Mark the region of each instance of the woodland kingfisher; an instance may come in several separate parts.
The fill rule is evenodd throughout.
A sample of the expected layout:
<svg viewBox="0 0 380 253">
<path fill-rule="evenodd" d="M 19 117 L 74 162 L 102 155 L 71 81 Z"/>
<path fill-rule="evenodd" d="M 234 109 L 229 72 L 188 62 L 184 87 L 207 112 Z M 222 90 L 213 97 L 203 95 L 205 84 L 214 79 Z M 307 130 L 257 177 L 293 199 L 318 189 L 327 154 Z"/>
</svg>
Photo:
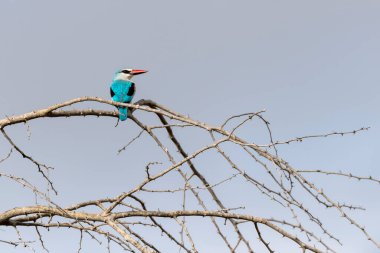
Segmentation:
<svg viewBox="0 0 380 253">
<path fill-rule="evenodd" d="M 133 69 L 122 69 L 115 73 L 112 83 L 110 87 L 110 93 L 113 101 L 117 102 L 126 103 L 130 103 L 132 100 L 136 90 L 134 82 L 130 81 L 135 75 L 139 75 L 147 72 L 147 70 Z M 126 107 L 118 106 L 119 112 L 119 119 L 124 122 L 128 116 L 128 110 Z"/>
</svg>

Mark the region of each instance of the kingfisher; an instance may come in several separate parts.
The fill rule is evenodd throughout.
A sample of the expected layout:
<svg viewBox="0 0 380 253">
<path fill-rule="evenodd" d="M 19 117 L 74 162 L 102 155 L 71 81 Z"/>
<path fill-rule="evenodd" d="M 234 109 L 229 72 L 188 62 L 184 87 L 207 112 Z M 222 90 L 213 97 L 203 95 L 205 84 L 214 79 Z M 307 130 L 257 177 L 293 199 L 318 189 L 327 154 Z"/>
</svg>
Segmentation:
<svg viewBox="0 0 380 253">
<path fill-rule="evenodd" d="M 110 93 L 113 101 L 117 102 L 126 103 L 130 103 L 132 100 L 136 90 L 134 82 L 130 81 L 135 75 L 139 75 L 148 72 L 147 70 L 135 69 L 123 69 L 116 72 L 114 76 L 113 81 L 110 87 Z M 124 122 L 128 116 L 128 112 L 127 107 L 119 106 L 119 119 Z"/>
</svg>

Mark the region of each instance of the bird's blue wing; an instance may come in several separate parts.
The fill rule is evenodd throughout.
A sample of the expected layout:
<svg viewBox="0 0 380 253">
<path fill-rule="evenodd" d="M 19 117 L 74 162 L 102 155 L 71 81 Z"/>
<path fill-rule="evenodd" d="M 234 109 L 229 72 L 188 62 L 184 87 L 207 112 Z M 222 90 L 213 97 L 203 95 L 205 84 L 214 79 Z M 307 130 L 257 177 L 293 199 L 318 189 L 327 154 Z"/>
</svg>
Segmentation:
<svg viewBox="0 0 380 253">
<path fill-rule="evenodd" d="M 131 102 L 133 97 L 135 93 L 135 85 L 133 82 L 129 81 L 119 80 L 115 80 L 111 85 L 110 90 L 112 99 L 117 102 L 120 102 L 127 103 Z"/>
</svg>

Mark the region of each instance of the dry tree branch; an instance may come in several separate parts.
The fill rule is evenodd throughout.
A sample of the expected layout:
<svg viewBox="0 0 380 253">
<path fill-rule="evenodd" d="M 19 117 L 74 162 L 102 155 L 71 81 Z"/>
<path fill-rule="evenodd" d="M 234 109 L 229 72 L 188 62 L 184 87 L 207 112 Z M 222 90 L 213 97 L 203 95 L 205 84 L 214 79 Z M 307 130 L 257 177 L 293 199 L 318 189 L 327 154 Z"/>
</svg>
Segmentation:
<svg viewBox="0 0 380 253">
<path fill-rule="evenodd" d="M 351 131 L 341 132 L 336 132 L 336 131 L 329 133 L 325 134 L 309 135 L 298 137 L 284 141 L 277 141 L 267 145 L 258 145 L 261 147 L 270 147 L 285 144 L 289 144 L 293 142 L 302 142 L 303 140 L 315 138 L 324 138 L 332 136 L 341 136 L 350 135 L 350 134 L 354 135 L 360 132 L 365 131 L 367 131 L 371 128 L 369 127 L 362 127 L 362 128 Z"/>
<path fill-rule="evenodd" d="M 373 176 L 360 176 L 354 175 L 351 173 L 345 173 L 341 171 L 327 171 L 321 170 L 317 169 L 319 170 L 297 170 L 298 173 L 315 173 L 328 175 L 332 175 L 346 177 L 356 179 L 359 181 L 363 180 L 364 181 L 372 181 L 376 183 L 380 183 L 380 180 L 372 177 Z"/>
<path fill-rule="evenodd" d="M 67 210 L 62 211 L 61 209 L 47 206 L 32 206 L 28 207 L 16 208 L 5 212 L 0 215 L 0 225 L 12 226 L 16 224 L 21 227 L 24 223 L 15 223 L 11 220 L 20 216 L 35 214 L 42 214 L 47 213 L 53 216 L 60 216 L 75 220 L 82 220 L 98 222 L 105 222 L 141 252 L 150 252 L 150 250 L 140 244 L 118 226 L 116 220 L 131 217 L 158 217 L 173 218 L 185 216 L 213 217 L 242 220 L 265 225 L 287 238 L 294 241 L 303 248 L 316 252 L 323 252 L 312 246 L 302 241 L 295 236 L 266 219 L 261 217 L 256 217 L 249 215 L 245 215 L 232 213 L 228 213 L 224 211 L 205 211 L 191 210 L 181 211 L 183 210 L 169 212 L 159 211 L 138 211 L 120 212 L 106 215 L 102 215 L 82 212 L 75 212 Z"/>
<path fill-rule="evenodd" d="M 46 165 L 38 162 L 30 156 L 24 153 L 12 140 L 6 133 L 4 130 L 5 129 L 0 129 L 2 133 L 5 138 L 10 144 L 13 148 L 17 150 L 22 156 L 23 158 L 27 159 L 36 165 L 38 169 L 38 171 L 48 183 L 50 187 L 54 192 L 55 194 L 59 194 L 58 193 L 54 187 L 53 183 L 52 182 L 49 178 L 48 175 L 42 170 L 44 169 L 47 171 L 53 168 Z"/>
<path fill-rule="evenodd" d="M 254 223 L 255 228 L 260 240 L 265 246 L 270 253 L 274 253 L 274 251 L 270 248 L 269 243 L 264 240 L 262 236 L 258 226 L 257 223 Z"/>
<path fill-rule="evenodd" d="M 4 158 L 0 159 L 0 163 L 1 163 L 7 160 L 11 155 L 13 151 L 12 147 L 8 153 Z"/>
<path fill-rule="evenodd" d="M 227 250 L 233 253 L 239 251 L 243 243 L 245 252 L 255 252 L 256 243 L 262 243 L 268 252 L 277 252 L 269 237 L 264 236 L 260 229 L 264 227 L 297 244 L 303 252 L 335 252 L 330 245 L 330 240 L 340 241 L 325 226 L 316 213 L 317 209 L 308 207 L 298 195 L 300 192 L 321 206 L 334 209 L 348 222 L 359 229 L 370 241 L 380 249 L 380 245 L 369 232 L 346 212 L 347 208 L 353 210 L 363 208 L 340 203 L 302 175 L 306 173 L 311 174 L 335 175 L 380 183 L 378 179 L 333 171 L 296 169 L 279 156 L 276 146 L 316 138 L 320 138 L 338 135 L 355 134 L 369 129 L 365 128 L 346 132 L 337 132 L 299 137 L 285 141 L 274 141 L 268 120 L 263 117 L 263 111 L 232 116 L 219 126 L 212 126 L 183 115 L 150 100 L 141 100 L 134 104 L 123 104 L 95 97 L 82 97 L 24 114 L 0 119 L 0 130 L 12 149 L 0 162 L 6 161 L 14 149 L 38 167 L 39 171 L 54 191 L 53 183 L 44 172 L 50 168 L 38 162 L 24 152 L 5 132 L 5 128 L 37 119 L 61 117 L 90 116 L 118 118 L 118 112 L 92 109 L 82 110 L 66 108 L 86 101 L 118 106 L 127 106 L 132 113 L 129 119 L 142 129 L 135 137 L 118 151 L 119 154 L 146 132 L 158 146 L 171 164 L 155 174 L 150 170 L 150 162 L 146 168 L 146 178 L 126 191 L 112 198 L 96 199 L 83 202 L 64 208 L 57 205 L 25 179 L 2 173 L 0 174 L 30 189 L 53 206 L 34 205 L 15 208 L 11 206 L 8 211 L 0 212 L 0 227 L 34 227 L 42 249 L 47 250 L 38 227 L 49 228 L 72 228 L 80 231 L 79 246 L 78 252 L 82 251 L 83 233 L 87 234 L 94 240 L 101 242 L 95 235 L 105 238 L 110 253 L 110 241 L 129 252 L 165 252 L 160 249 L 167 242 L 186 252 L 198 252 L 198 245 L 202 243 L 195 239 L 190 220 L 184 217 L 196 217 L 199 222 L 204 216 L 215 228 L 215 233 L 224 243 Z M 240 208 L 230 208 L 224 204 L 224 197 L 218 193 L 216 186 L 223 187 L 236 177 L 244 179 L 253 189 L 288 211 L 292 216 L 294 222 L 277 218 L 265 218 L 239 212 Z M 203 173 L 204 167 L 195 165 L 194 159 L 202 160 L 203 155 L 214 150 L 228 165 L 233 172 L 223 180 L 216 181 Z M 173 128 L 181 132 L 191 127 L 209 134 L 212 142 L 189 153 L 184 148 L 185 139 L 174 133 Z M 264 124 L 269 138 L 268 144 L 257 144 L 246 140 L 237 130 L 255 118 Z M 158 194 L 174 194 L 182 191 L 178 200 L 181 210 L 151 210 L 147 208 L 151 198 Z M 252 165 L 239 165 L 228 153 L 223 146 L 228 143 L 237 147 L 241 152 L 249 157 L 258 168 L 252 169 Z M 150 227 L 164 235 L 165 241 L 162 246 L 150 243 L 144 232 L 140 232 L 139 226 Z M 174 189 L 164 183 L 158 191 L 148 186 L 154 182 L 159 183 L 164 182 L 168 174 L 179 173 L 182 187 Z M 157 115 L 159 122 L 154 125 L 146 124 L 135 111 Z M 257 241 L 253 240 L 241 228 L 241 224 L 252 223 L 258 236 Z M 195 197 L 201 210 L 189 210 L 187 190 Z M 173 220 L 178 226 L 180 239 L 173 231 L 163 219 Z M 0 242 L 15 246 L 30 243 L 0 240 Z M 259 179 L 258 174 L 268 176 L 270 183 L 265 183 Z M 229 131 L 225 127 L 232 121 L 239 120 Z M 165 145 L 164 139 L 169 140 L 169 146 Z M 308 217 L 311 221 L 305 221 L 302 216 Z M 161 129 L 168 135 L 162 136 Z M 316 225 L 319 230 L 314 228 L 311 224 Z M 176 151 L 181 157 L 177 159 Z M 226 226 L 220 225 L 222 220 Z M 301 233 L 297 236 L 296 230 Z"/>
</svg>

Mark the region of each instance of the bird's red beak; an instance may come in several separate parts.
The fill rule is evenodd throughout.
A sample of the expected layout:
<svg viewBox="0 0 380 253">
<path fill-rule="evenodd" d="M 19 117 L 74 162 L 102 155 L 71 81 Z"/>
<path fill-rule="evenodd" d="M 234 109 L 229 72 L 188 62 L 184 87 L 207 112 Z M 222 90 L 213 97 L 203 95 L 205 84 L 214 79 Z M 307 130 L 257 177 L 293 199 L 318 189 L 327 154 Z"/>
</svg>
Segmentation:
<svg viewBox="0 0 380 253">
<path fill-rule="evenodd" d="M 149 71 L 145 70 L 133 69 L 131 72 L 132 75 L 137 75 L 142 74 L 147 72 Z"/>
</svg>

